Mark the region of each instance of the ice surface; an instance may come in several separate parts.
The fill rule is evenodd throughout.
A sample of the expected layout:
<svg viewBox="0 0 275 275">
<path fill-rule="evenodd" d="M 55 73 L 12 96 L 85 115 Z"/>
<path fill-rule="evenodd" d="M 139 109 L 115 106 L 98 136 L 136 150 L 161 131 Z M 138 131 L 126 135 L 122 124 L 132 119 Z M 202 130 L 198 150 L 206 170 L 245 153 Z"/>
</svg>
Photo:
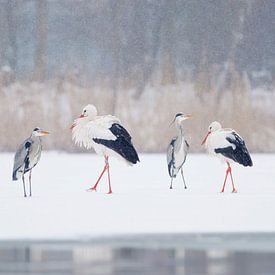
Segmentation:
<svg viewBox="0 0 275 275">
<path fill-rule="evenodd" d="M 140 155 L 141 163 L 132 168 L 116 160 L 110 160 L 113 194 L 107 195 L 108 186 L 106 175 L 98 188 L 97 193 L 84 191 L 92 185 L 103 168 L 104 159 L 93 154 L 73 154 L 50 152 L 43 152 L 41 161 L 33 171 L 33 197 L 24 199 L 21 181 L 12 182 L 11 177 L 13 161 L 13 154 L 0 154 L 0 239 L 64 239 L 68 238 L 81 239 L 120 234 L 141 233 L 175 233 L 198 232 L 266 232 L 275 231 L 274 211 L 275 207 L 275 155 L 253 155 L 254 167 L 248 169 L 235 164 L 232 168 L 238 193 L 234 194 L 230 193 L 231 187 L 229 181 L 224 195 L 219 193 L 224 177 L 225 167 L 216 159 L 207 155 L 189 155 L 185 167 L 185 177 L 188 189 L 184 190 L 180 175 L 174 182 L 174 190 L 169 190 L 170 181 L 167 170 L 165 155 Z"/>
</svg>

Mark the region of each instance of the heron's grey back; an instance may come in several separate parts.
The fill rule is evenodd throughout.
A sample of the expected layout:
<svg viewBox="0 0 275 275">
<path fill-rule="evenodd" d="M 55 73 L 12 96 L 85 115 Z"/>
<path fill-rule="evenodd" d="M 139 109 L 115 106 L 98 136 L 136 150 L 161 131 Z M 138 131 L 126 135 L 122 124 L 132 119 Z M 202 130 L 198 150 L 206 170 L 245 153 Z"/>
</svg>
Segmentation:
<svg viewBox="0 0 275 275">
<path fill-rule="evenodd" d="M 36 137 L 34 138 L 30 137 L 24 141 L 18 148 L 15 155 L 14 159 L 13 176 L 13 180 L 17 180 L 24 173 L 25 173 L 31 169 L 37 164 L 40 159 L 42 149 L 40 137 Z"/>
<path fill-rule="evenodd" d="M 25 160 L 28 154 L 28 148 L 26 148 L 26 144 L 29 143 L 31 144 L 32 142 L 31 138 L 25 139 L 23 143 L 19 145 L 15 154 L 14 160 L 13 173 L 13 180 L 17 180 L 20 174 L 24 172 Z"/>
</svg>

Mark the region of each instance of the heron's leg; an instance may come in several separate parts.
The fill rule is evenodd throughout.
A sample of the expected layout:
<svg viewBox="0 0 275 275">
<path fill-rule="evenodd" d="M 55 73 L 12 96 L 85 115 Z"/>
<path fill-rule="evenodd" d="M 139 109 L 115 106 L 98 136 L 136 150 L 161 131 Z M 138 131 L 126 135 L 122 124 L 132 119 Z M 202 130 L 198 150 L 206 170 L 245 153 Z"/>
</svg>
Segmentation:
<svg viewBox="0 0 275 275">
<path fill-rule="evenodd" d="M 108 176 L 109 190 L 107 194 L 111 194 L 112 192 L 111 186 L 110 175 L 109 167 L 108 156 L 105 158 L 107 167 Z"/>
<path fill-rule="evenodd" d="M 234 183 L 232 174 L 232 170 L 229 163 L 228 162 L 229 167 L 229 171 L 231 179 L 232 185 L 232 193 L 237 193 L 237 191 L 234 185 Z"/>
<path fill-rule="evenodd" d="M 105 165 L 103 170 L 96 182 L 94 186 L 88 189 L 88 190 L 92 190 L 96 191 L 97 186 L 99 183 L 103 175 L 107 169 L 106 155 L 105 158 Z"/>
<path fill-rule="evenodd" d="M 29 196 L 32 196 L 32 191 L 31 182 L 31 178 L 32 168 L 29 173 Z"/>
<path fill-rule="evenodd" d="M 228 162 L 227 161 L 228 168 L 227 168 L 225 177 L 223 187 L 221 191 L 221 193 L 223 193 L 225 188 L 226 183 L 228 175 L 228 174 L 231 170 L 231 168 Z"/>
<path fill-rule="evenodd" d="M 171 180 L 170 189 L 173 189 L 172 185 L 173 183 L 173 177 L 171 177 Z"/>
<path fill-rule="evenodd" d="M 24 173 L 22 176 L 23 185 L 24 193 L 24 197 L 27 197 L 26 192 L 25 186 L 25 182 Z"/>
<path fill-rule="evenodd" d="M 181 173 L 184 185 L 184 188 L 187 189 L 187 187 L 185 181 L 183 172 L 183 168 L 181 168 Z"/>
</svg>

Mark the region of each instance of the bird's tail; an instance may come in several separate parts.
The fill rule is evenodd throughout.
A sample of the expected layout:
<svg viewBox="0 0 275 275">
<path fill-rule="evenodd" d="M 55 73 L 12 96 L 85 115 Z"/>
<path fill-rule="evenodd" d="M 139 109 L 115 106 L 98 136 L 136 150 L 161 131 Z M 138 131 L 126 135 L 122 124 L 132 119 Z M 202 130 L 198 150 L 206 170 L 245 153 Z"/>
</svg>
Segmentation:
<svg viewBox="0 0 275 275">
<path fill-rule="evenodd" d="M 12 175 L 12 180 L 14 181 L 18 180 L 16 173 L 16 171 L 14 171 Z"/>
<path fill-rule="evenodd" d="M 168 171 L 169 175 L 171 178 L 175 178 L 177 174 L 176 167 L 175 169 L 174 164 L 172 160 L 168 163 Z"/>
<path fill-rule="evenodd" d="M 253 163 L 251 157 L 249 153 L 248 153 L 246 154 L 245 155 L 243 161 L 243 165 L 246 166 L 251 166 L 249 167 L 253 166 Z"/>
<path fill-rule="evenodd" d="M 244 145 L 244 147 L 237 151 L 236 158 L 239 163 L 246 167 L 249 166 L 253 166 L 253 163 L 250 155 L 246 147 Z"/>
<path fill-rule="evenodd" d="M 17 169 L 13 171 L 12 178 L 13 181 L 17 181 L 22 175 L 23 173 L 24 172 L 19 169 Z"/>
<path fill-rule="evenodd" d="M 140 161 L 139 158 L 139 157 L 133 145 L 132 144 L 128 144 L 127 148 L 128 149 L 123 152 L 123 157 L 131 164 L 129 165 L 133 165 Z"/>
</svg>

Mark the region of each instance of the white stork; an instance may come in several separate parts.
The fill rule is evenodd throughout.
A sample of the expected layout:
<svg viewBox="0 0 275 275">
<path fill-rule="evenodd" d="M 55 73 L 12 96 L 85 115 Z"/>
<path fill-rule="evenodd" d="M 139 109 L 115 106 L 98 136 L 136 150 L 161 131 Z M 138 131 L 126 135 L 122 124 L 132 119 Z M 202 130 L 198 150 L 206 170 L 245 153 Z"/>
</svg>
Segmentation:
<svg viewBox="0 0 275 275">
<path fill-rule="evenodd" d="M 221 192 L 224 192 L 225 187 L 228 175 L 230 174 L 232 185 L 232 193 L 236 193 L 237 191 L 234 185 L 231 169 L 230 163 L 236 162 L 244 166 L 252 166 L 253 164 L 249 153 L 247 149 L 244 141 L 237 132 L 232 129 L 227 128 L 223 128 L 219 122 L 215 121 L 209 125 L 208 132 L 206 136 L 202 142 L 202 146 L 204 143 L 208 153 L 216 156 L 220 158 L 222 162 L 226 162 L 228 167 L 226 173 L 223 185 Z"/>
<path fill-rule="evenodd" d="M 139 160 L 138 155 L 132 143 L 130 134 L 127 131 L 121 124 L 119 119 L 110 115 L 98 116 L 96 106 L 89 104 L 83 110 L 79 118 L 75 119 L 71 127 L 72 131 L 72 137 L 76 144 L 80 146 L 83 146 L 88 149 L 93 148 L 98 155 L 104 156 L 105 160 L 105 166 L 94 186 L 87 190 L 96 190 L 97 186 L 106 170 L 108 174 L 109 190 L 108 194 L 112 193 L 109 168 L 109 161 L 108 163 L 109 156 L 113 156 L 119 159 L 126 161 L 126 163 L 131 165 L 136 164 Z"/>
</svg>

